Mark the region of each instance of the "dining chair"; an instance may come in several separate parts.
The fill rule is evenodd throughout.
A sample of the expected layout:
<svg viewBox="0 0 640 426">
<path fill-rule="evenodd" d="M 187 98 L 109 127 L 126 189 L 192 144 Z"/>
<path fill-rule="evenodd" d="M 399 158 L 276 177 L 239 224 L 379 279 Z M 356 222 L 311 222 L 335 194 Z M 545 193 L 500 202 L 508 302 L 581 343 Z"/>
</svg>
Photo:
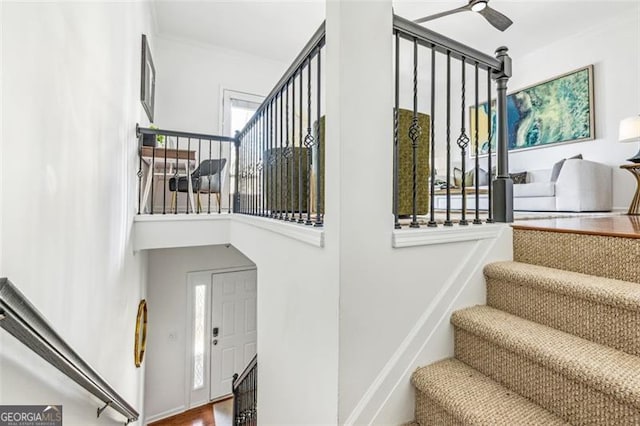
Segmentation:
<svg viewBox="0 0 640 426">
<path fill-rule="evenodd" d="M 222 184 L 224 179 L 223 171 L 226 164 L 226 159 L 203 160 L 196 169 L 188 176 L 172 177 L 169 181 L 169 189 L 172 193 L 171 205 L 174 212 L 177 211 L 177 192 L 189 193 L 189 178 L 191 179 L 192 191 L 198 195 L 197 206 L 198 214 L 202 209 L 200 194 L 215 194 L 218 205 L 220 209 Z"/>
</svg>

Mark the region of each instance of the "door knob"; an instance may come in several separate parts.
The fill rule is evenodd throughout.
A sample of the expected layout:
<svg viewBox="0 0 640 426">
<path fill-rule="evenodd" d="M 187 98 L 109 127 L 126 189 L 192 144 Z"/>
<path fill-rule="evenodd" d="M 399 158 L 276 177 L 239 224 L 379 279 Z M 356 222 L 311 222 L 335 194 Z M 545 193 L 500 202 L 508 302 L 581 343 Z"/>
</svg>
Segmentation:
<svg viewBox="0 0 640 426">
<path fill-rule="evenodd" d="M 212 343 L 213 345 L 217 345 L 218 344 L 218 340 L 217 339 L 213 339 Z"/>
</svg>

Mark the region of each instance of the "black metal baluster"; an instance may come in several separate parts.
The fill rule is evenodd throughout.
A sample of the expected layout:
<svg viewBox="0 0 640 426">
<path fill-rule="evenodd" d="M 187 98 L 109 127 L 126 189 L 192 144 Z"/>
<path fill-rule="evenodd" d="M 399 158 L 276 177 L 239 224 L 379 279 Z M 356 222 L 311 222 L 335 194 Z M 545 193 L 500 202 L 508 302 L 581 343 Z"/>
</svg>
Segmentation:
<svg viewBox="0 0 640 426">
<path fill-rule="evenodd" d="M 435 162 L 435 95 L 436 87 L 435 83 L 436 75 L 436 49 L 435 45 L 431 45 L 431 101 L 430 138 L 430 173 L 431 177 L 430 182 L 430 219 L 427 226 L 430 227 L 437 227 L 437 223 L 435 219 L 435 181 L 436 177 Z"/>
<path fill-rule="evenodd" d="M 290 178 L 289 184 L 290 194 L 290 206 L 291 214 L 290 221 L 294 222 L 296 221 L 295 214 L 294 190 L 295 172 L 295 159 L 294 155 L 296 154 L 295 141 L 295 71 L 291 79 L 292 92 L 291 97 L 291 118 L 290 116 L 291 124 L 291 155 L 289 156 Z"/>
<path fill-rule="evenodd" d="M 412 219 L 410 224 L 410 228 L 419 228 L 419 224 L 417 221 L 417 151 L 419 144 L 419 140 L 421 136 L 422 130 L 419 124 L 418 117 L 418 45 L 417 38 L 414 38 L 413 43 L 413 115 L 412 122 L 409 129 L 409 137 L 412 143 Z"/>
<path fill-rule="evenodd" d="M 179 161 L 178 157 L 179 151 L 179 137 L 176 136 L 175 162 L 174 178 L 175 180 L 175 201 L 172 207 L 174 208 L 174 214 L 177 214 L 178 208 L 178 196 L 179 192 L 178 192 L 179 170 Z"/>
<path fill-rule="evenodd" d="M 479 132 L 479 65 L 476 61 L 474 70 L 475 86 L 475 100 L 474 111 L 475 129 L 474 128 L 475 149 L 475 217 L 472 224 L 482 224 L 482 220 L 480 218 L 480 165 L 478 144 Z M 488 173 L 490 174 L 490 169 Z"/>
<path fill-rule="evenodd" d="M 142 162 L 143 152 L 143 141 L 144 135 L 138 129 L 136 126 L 136 130 L 138 134 L 138 142 L 139 164 L 139 168 L 137 173 L 138 181 L 138 210 L 137 214 L 140 215 L 141 213 L 141 204 L 143 188 L 142 187 L 142 179 L 143 175 L 142 166 L 143 160 Z"/>
<path fill-rule="evenodd" d="M 451 52 L 447 50 L 447 60 L 446 97 L 446 150 L 447 148 L 446 157 L 446 172 L 447 174 L 446 179 L 447 183 L 446 192 L 446 218 L 443 226 L 453 226 L 451 219 L 451 139 L 451 119 L 450 115 L 451 111 Z"/>
<path fill-rule="evenodd" d="M 285 142 L 286 146 L 283 151 L 285 163 L 285 179 L 282 186 L 283 186 L 285 197 L 284 196 L 285 214 L 282 220 L 289 221 L 289 213 L 288 209 L 289 205 L 288 200 L 289 191 L 287 189 L 287 184 L 289 181 L 290 148 L 289 143 L 290 143 L 289 136 L 289 86 L 286 82 L 285 89 L 285 112 L 284 116 L 285 128 L 285 134 L 284 132 Z"/>
<path fill-rule="evenodd" d="M 208 139 L 208 156 L 209 164 L 213 163 L 212 162 L 212 144 L 214 142 L 210 139 Z M 209 187 L 207 205 L 207 213 L 211 215 L 211 196 L 210 185 Z"/>
<path fill-rule="evenodd" d="M 393 166 L 393 203 L 394 225 L 394 229 L 401 229 L 398 212 L 398 200 L 399 196 L 398 191 L 398 166 L 399 122 L 399 81 L 400 77 L 399 72 L 399 60 L 400 38 L 399 34 L 396 30 L 395 35 L 395 50 L 394 73 L 394 107 L 393 111 L 394 127 L 394 135 Z"/>
<path fill-rule="evenodd" d="M 283 162 L 284 158 L 283 151 L 283 92 L 281 89 L 280 95 L 279 116 L 278 151 L 279 162 L 278 167 L 278 175 L 277 179 L 278 185 L 278 219 L 283 219 L 283 175 Z"/>
<path fill-rule="evenodd" d="M 303 68 L 301 65 L 300 72 L 300 85 L 299 108 L 299 140 L 300 152 L 298 156 L 298 223 L 304 223 L 303 212 L 303 180 L 306 174 L 307 173 L 303 173 L 302 164 L 302 158 L 304 153 L 306 157 L 306 152 L 303 146 L 303 75 Z"/>
<path fill-rule="evenodd" d="M 155 207 L 154 203 L 155 181 L 155 158 L 157 138 L 158 138 L 157 134 L 154 134 L 154 143 L 151 149 L 152 151 L 152 161 L 150 166 L 151 168 L 151 185 L 150 190 L 151 194 L 150 199 L 150 214 L 153 215 Z"/>
<path fill-rule="evenodd" d="M 314 144 L 314 138 L 312 134 L 311 123 L 311 98 L 312 94 L 311 87 L 311 54 L 307 58 L 307 115 L 308 119 L 307 126 L 307 134 L 305 137 L 304 143 L 307 150 L 307 177 L 308 175 L 307 184 L 308 193 L 307 200 L 307 217 L 304 225 L 312 225 L 311 216 L 312 201 L 311 196 L 311 161 L 312 151 Z"/>
<path fill-rule="evenodd" d="M 166 195 L 168 183 L 167 180 L 167 154 L 168 136 L 166 136 L 164 146 L 164 161 L 163 182 L 163 215 L 166 214 Z"/>
<path fill-rule="evenodd" d="M 198 157 L 197 161 L 200 163 L 202 162 L 201 149 L 201 138 L 198 138 Z M 197 194 L 198 198 L 197 210 L 197 214 L 199 214 L 201 209 L 200 197 L 200 193 L 198 190 Z"/>
<path fill-rule="evenodd" d="M 278 217 L 276 202 L 278 201 L 276 188 L 278 187 L 278 183 L 276 180 L 278 176 L 277 171 L 278 161 L 277 163 L 276 146 L 276 113 L 275 108 L 278 105 L 275 99 L 271 103 L 271 129 L 269 133 L 271 139 L 270 143 L 271 149 L 269 156 L 269 160 L 271 164 L 272 173 L 271 180 L 271 217 L 274 219 Z"/>
<path fill-rule="evenodd" d="M 461 62 L 462 66 L 461 73 L 461 134 L 457 140 L 457 144 L 461 151 L 461 170 L 462 178 L 461 185 L 462 191 L 461 189 L 462 196 L 461 203 L 462 210 L 459 225 L 465 226 L 469 224 L 466 218 L 467 203 L 466 196 L 466 149 L 470 140 L 466 134 L 466 123 L 465 125 L 466 118 L 465 114 L 466 104 L 466 58 L 462 57 Z"/>
<path fill-rule="evenodd" d="M 493 201 L 492 197 L 493 179 L 494 177 L 492 173 L 492 146 L 491 142 L 492 138 L 492 123 L 493 123 L 491 115 L 492 111 L 491 105 L 492 101 L 491 97 L 492 92 L 491 89 L 492 83 L 491 72 L 491 68 L 487 68 L 487 127 L 488 149 L 488 167 L 489 171 L 488 200 L 488 217 L 486 221 L 488 223 L 493 223 Z"/>
<path fill-rule="evenodd" d="M 323 227 L 323 195 L 322 190 L 324 186 L 324 171 L 321 169 L 324 167 L 322 139 L 321 116 L 321 48 L 318 46 L 317 57 L 317 82 L 316 99 L 317 103 L 316 112 L 317 133 L 316 146 L 317 157 L 316 166 L 316 218 L 314 226 L 317 227 Z"/>
<path fill-rule="evenodd" d="M 193 195 L 193 186 L 191 185 L 192 181 L 190 173 L 191 149 L 190 151 L 191 142 L 191 138 L 188 138 L 188 146 L 186 154 L 187 159 L 185 163 L 185 170 L 187 181 L 187 190 L 190 186 L 192 190 L 190 195 Z M 186 214 L 189 214 L 189 208 L 190 200 L 189 191 L 187 191 L 186 202 Z"/>
</svg>

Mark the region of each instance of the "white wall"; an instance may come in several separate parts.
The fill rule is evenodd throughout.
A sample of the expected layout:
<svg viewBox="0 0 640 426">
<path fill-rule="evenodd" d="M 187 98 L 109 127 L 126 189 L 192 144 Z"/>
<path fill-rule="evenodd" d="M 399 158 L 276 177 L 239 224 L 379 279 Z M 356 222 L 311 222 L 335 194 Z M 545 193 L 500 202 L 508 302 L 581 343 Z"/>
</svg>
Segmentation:
<svg viewBox="0 0 640 426">
<path fill-rule="evenodd" d="M 158 127 L 172 129 L 213 134 L 218 134 L 222 131 L 221 124 L 222 89 L 228 89 L 257 95 L 266 96 L 287 68 L 288 64 L 270 60 L 227 49 L 174 40 L 166 37 L 157 37 L 157 53 L 153 53 L 157 71 L 157 116 L 155 123 Z"/>
<path fill-rule="evenodd" d="M 214 246 L 153 250 L 149 251 L 148 276 L 148 302 L 149 310 L 145 392 L 146 419 L 155 419 L 183 411 L 188 403 L 185 394 L 187 375 L 185 370 L 186 360 L 186 346 L 190 343 L 187 335 L 187 273 L 206 270 L 237 267 L 254 267 L 253 263 L 234 248 L 222 245 Z"/>
<path fill-rule="evenodd" d="M 240 221 L 231 221 L 231 243 L 257 265 L 258 357 L 258 408 L 261 425 L 331 425 L 337 423 L 338 389 L 338 280 L 337 249 L 335 239 L 324 248 L 319 248 Z"/>
<path fill-rule="evenodd" d="M 548 168 L 561 159 L 580 153 L 587 159 L 611 165 L 613 172 L 613 208 L 627 209 L 635 190 L 635 182 L 631 174 L 618 168 L 639 150 L 640 143 L 618 143 L 618 125 L 621 119 L 640 114 L 640 3 L 637 12 L 606 21 L 598 26 L 533 52 L 522 55 L 512 51 L 514 69 L 513 77 L 509 83 L 509 92 L 584 66 L 594 64 L 594 77 L 596 129 L 596 140 L 518 152 L 510 153 L 510 169 L 514 171 Z"/>
<path fill-rule="evenodd" d="M 116 3 L 12 3 L 2 2 L 2 206 L 1 247 L 3 255 L 0 275 L 9 277 L 71 345 L 134 407 L 143 413 L 142 384 L 144 368 L 135 369 L 133 357 L 134 329 L 138 303 L 145 295 L 146 254 L 132 253 L 130 234 L 135 206 L 136 122 L 145 123 L 144 113 L 139 101 L 141 32 L 150 33 L 151 23 L 147 2 Z M 122 416 L 111 410 L 105 411 L 101 420 L 96 420 L 96 409 L 101 403 L 3 331 L 0 335 L 0 404 L 63 404 L 64 423 L 68 425 L 122 424 Z"/>
</svg>

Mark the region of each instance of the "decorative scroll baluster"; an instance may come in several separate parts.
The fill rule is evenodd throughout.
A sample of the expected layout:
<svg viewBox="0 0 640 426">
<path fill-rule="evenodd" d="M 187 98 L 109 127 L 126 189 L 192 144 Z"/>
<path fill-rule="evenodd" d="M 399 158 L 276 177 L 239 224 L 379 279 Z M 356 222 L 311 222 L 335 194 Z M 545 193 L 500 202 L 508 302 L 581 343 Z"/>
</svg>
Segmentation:
<svg viewBox="0 0 640 426">
<path fill-rule="evenodd" d="M 451 116 L 450 118 L 451 110 L 451 52 L 447 50 L 447 60 L 446 69 L 447 73 L 446 84 L 446 175 L 446 218 L 443 226 L 453 226 L 453 222 L 451 220 Z"/>
<path fill-rule="evenodd" d="M 461 218 L 458 224 L 464 226 L 468 225 L 466 218 L 466 211 L 467 207 L 466 198 L 466 149 L 469 143 L 469 139 L 466 133 L 465 115 L 466 103 L 466 58 L 463 57 L 461 61 L 462 66 L 461 73 L 462 86 L 461 89 L 461 134 L 457 140 L 457 144 L 461 151 L 461 171 L 462 177 L 461 181 L 462 205 Z M 477 168 L 475 174 L 478 175 Z"/>
<path fill-rule="evenodd" d="M 316 146 L 317 159 L 316 164 L 316 217 L 314 225 L 316 227 L 323 227 L 323 217 L 322 190 L 324 183 L 324 174 L 322 168 L 324 164 L 322 151 L 324 148 L 321 143 L 322 139 L 321 114 L 321 49 L 317 48 L 317 76 L 316 99 L 317 103 L 316 112 L 317 135 Z"/>
<path fill-rule="evenodd" d="M 310 55 L 307 59 L 307 116 L 308 120 L 307 124 L 307 133 L 304 139 L 304 144 L 307 149 L 307 177 L 308 175 L 307 184 L 308 193 L 307 200 L 307 217 L 304 225 L 312 225 L 311 214 L 312 203 L 311 194 L 311 162 L 312 150 L 315 143 L 314 137 L 312 134 L 311 121 L 312 117 L 311 112 L 312 95 L 311 84 L 311 59 Z"/>
<path fill-rule="evenodd" d="M 399 140 L 398 136 L 399 130 L 399 81 L 400 77 L 399 62 L 400 37 L 397 31 L 393 34 L 395 35 L 395 59 L 394 74 L 395 96 L 393 113 L 394 123 L 394 139 L 393 162 L 393 203 L 394 225 L 394 229 L 401 229 L 398 212 L 398 160 Z"/>
<path fill-rule="evenodd" d="M 431 47 L 431 108 L 430 133 L 430 213 L 430 219 L 427 226 L 430 227 L 437 227 L 437 223 L 435 219 L 435 181 L 436 177 L 435 162 L 435 96 L 436 88 L 435 84 L 436 76 L 436 48 L 434 44 Z"/>
<path fill-rule="evenodd" d="M 417 221 L 417 151 L 419 144 L 419 140 L 421 136 L 422 130 L 419 124 L 418 117 L 418 46 L 417 39 L 414 37 L 413 44 L 413 118 L 409 130 L 409 137 L 412 143 L 412 219 L 410 224 L 410 228 L 419 228 L 419 225 Z"/>
</svg>

